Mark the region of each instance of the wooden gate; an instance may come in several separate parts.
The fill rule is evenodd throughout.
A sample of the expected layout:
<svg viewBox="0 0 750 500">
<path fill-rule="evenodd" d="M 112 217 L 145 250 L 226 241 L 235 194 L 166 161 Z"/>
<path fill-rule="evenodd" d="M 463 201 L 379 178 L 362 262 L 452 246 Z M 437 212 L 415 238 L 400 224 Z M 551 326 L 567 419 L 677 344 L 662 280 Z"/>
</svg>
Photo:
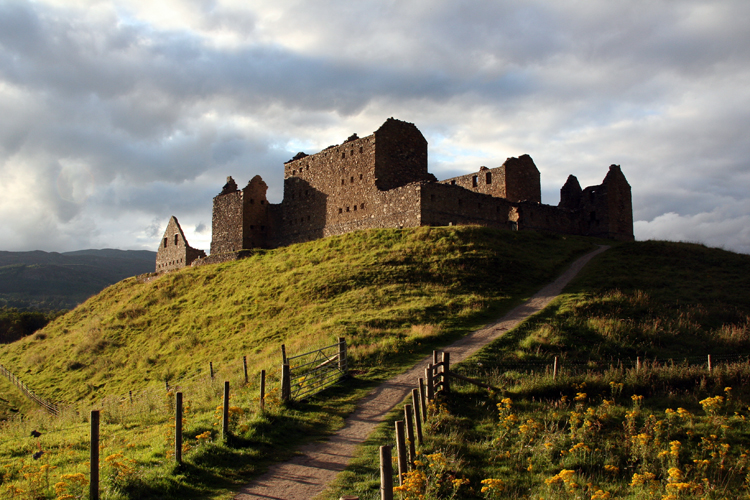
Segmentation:
<svg viewBox="0 0 750 500">
<path fill-rule="evenodd" d="M 347 372 L 346 340 L 340 337 L 337 343 L 305 353 L 286 358 L 285 363 L 288 367 L 288 398 L 295 400 L 302 400 L 338 382 Z M 285 393 L 282 387 L 282 398 Z"/>
</svg>

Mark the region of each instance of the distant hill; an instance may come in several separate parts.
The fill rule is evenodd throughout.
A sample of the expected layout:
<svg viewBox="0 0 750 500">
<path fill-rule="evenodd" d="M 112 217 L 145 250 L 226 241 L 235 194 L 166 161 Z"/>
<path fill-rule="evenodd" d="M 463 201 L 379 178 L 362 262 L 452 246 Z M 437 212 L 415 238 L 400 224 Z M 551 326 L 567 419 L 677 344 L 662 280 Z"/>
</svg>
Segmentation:
<svg viewBox="0 0 750 500">
<path fill-rule="evenodd" d="M 46 310 L 71 309 L 110 285 L 128 277 L 154 271 L 156 252 L 107 249 L 97 250 L 91 249 L 63 253 L 38 251 L 22 252 L 0 251 L 0 307 L 13 307 L 23 309 L 41 309 Z"/>
</svg>

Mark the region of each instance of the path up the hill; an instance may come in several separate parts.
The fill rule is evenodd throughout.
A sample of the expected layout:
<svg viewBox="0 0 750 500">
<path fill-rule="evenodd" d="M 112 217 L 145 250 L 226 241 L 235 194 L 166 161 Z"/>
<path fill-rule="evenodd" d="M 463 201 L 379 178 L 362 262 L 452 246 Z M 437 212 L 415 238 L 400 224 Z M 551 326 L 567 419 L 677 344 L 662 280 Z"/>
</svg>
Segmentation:
<svg viewBox="0 0 750 500">
<path fill-rule="evenodd" d="M 282 500 L 309 500 L 321 493 L 347 465 L 354 456 L 355 450 L 384 418 L 389 411 L 408 396 L 422 374 L 427 363 L 432 362 L 432 357 L 428 356 L 406 372 L 383 383 L 361 400 L 356 410 L 346 419 L 345 426 L 326 441 L 308 444 L 300 449 L 300 454 L 287 462 L 274 465 L 263 475 L 245 487 L 235 496 L 235 500 L 265 499 Z M 522 321 L 546 307 L 593 257 L 606 250 L 609 246 L 602 246 L 576 260 L 561 276 L 538 292 L 526 302 L 515 308 L 499 320 L 462 338 L 443 349 L 450 352 L 452 364 L 461 362 L 490 342 L 516 326 Z"/>
</svg>

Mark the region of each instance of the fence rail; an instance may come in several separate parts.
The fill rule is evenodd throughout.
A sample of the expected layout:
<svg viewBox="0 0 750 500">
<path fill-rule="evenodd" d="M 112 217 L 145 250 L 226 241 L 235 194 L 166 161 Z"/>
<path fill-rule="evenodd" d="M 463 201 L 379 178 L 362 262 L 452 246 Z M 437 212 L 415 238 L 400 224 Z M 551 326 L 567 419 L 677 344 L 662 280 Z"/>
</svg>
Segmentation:
<svg viewBox="0 0 750 500">
<path fill-rule="evenodd" d="M 344 338 L 339 338 L 338 342 L 309 352 L 287 357 L 285 349 L 282 345 L 282 399 L 301 400 L 313 395 L 332 385 L 345 376 L 348 370 L 348 366 L 346 342 Z"/>
<path fill-rule="evenodd" d="M 24 395 L 36 403 L 48 412 L 54 415 L 58 415 L 60 411 L 59 407 L 55 404 L 42 398 L 29 389 L 24 382 L 2 365 L 0 363 L 0 373 L 3 375 L 20 390 L 21 390 Z"/>
</svg>

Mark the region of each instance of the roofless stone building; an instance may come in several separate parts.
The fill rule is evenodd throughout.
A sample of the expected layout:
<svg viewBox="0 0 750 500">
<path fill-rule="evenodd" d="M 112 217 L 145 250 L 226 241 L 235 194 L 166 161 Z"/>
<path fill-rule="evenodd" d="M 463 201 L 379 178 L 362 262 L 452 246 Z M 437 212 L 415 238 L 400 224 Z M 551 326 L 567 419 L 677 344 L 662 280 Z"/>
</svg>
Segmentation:
<svg viewBox="0 0 750 500">
<path fill-rule="evenodd" d="M 390 118 L 373 134 L 360 139 L 355 133 L 341 144 L 312 155 L 300 153 L 284 164 L 284 197 L 280 204 L 270 204 L 266 198 L 267 186 L 260 176 L 254 176 L 242 190 L 231 176 L 213 202 L 212 239 L 209 257 L 198 255 L 188 246 L 176 219 L 172 217 L 157 255 L 157 272 L 203 263 L 219 262 L 238 258 L 238 251 L 255 248 L 272 248 L 362 229 L 474 224 L 513 230 L 537 230 L 633 241 L 631 188 L 618 165 L 611 165 L 602 184 L 583 189 L 572 174 L 562 188 L 559 206 L 541 205 L 540 173 L 529 155 L 508 159 L 498 168 L 481 167 L 479 172 L 439 181 L 428 170 L 427 142 L 415 125 Z M 185 244 L 185 256 L 166 257 L 180 245 L 170 248 L 170 237 Z"/>
</svg>

